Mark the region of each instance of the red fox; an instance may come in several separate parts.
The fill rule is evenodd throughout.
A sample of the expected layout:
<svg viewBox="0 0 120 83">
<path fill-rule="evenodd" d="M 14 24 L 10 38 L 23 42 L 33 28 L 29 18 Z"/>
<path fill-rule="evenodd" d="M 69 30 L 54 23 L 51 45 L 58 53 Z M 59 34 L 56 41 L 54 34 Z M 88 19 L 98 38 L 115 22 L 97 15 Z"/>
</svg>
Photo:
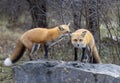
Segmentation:
<svg viewBox="0 0 120 83">
<path fill-rule="evenodd" d="M 89 54 L 90 62 L 97 63 L 101 63 L 101 59 L 100 58 L 96 47 L 94 38 L 91 32 L 86 29 L 79 29 L 77 30 L 71 34 L 71 42 L 74 46 L 75 47 L 75 51 L 74 60 L 77 60 L 77 50 L 78 48 L 82 48 L 82 56 L 81 60 L 83 63 L 83 58 L 84 60 L 87 56 L 86 55 L 86 51 L 87 51 L 91 52 Z M 93 62 L 92 60 L 93 57 Z"/>
<path fill-rule="evenodd" d="M 70 31 L 69 26 L 70 25 L 66 25 L 67 24 L 63 25 L 60 25 L 55 27 L 51 29 L 41 28 L 36 28 L 26 31 L 19 39 L 16 45 L 16 47 L 13 53 L 9 57 L 5 59 L 4 64 L 6 66 L 10 66 L 14 63 L 18 61 L 22 56 L 25 50 L 27 49 L 28 50 L 28 54 L 30 61 L 31 59 L 30 53 L 32 48 L 32 47 L 34 43 L 44 44 L 50 41 L 52 41 L 59 37 L 60 36 L 65 34 L 69 34 Z M 47 48 L 45 45 L 45 56 L 49 55 L 48 54 Z"/>
</svg>

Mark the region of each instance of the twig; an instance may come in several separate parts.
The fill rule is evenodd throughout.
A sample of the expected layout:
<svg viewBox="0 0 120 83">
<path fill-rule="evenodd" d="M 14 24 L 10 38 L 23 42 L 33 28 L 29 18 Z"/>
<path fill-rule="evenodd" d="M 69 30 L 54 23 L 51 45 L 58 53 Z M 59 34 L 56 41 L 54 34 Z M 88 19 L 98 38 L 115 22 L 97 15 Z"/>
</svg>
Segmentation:
<svg viewBox="0 0 120 83">
<path fill-rule="evenodd" d="M 63 37 L 59 39 L 57 39 L 59 40 L 52 43 L 52 44 L 47 47 L 50 48 L 64 39 L 64 37 Z"/>
<path fill-rule="evenodd" d="M 65 35 L 61 35 L 58 39 L 59 40 L 57 40 L 51 44 L 47 46 L 49 47 L 47 48 L 50 48 L 64 39 L 66 38 L 64 37 L 69 37 L 69 34 L 63 34 Z"/>
</svg>

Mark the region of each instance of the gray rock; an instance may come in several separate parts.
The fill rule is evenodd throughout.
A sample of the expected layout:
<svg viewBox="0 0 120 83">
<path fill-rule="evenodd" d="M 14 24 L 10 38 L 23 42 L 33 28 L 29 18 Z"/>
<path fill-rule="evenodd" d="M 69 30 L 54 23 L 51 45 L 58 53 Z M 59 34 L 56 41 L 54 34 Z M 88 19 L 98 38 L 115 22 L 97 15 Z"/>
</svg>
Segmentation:
<svg viewBox="0 0 120 83">
<path fill-rule="evenodd" d="M 15 83 L 120 83 L 120 66 L 119 66 L 112 64 L 90 64 L 86 63 L 86 64 L 78 62 L 73 62 L 55 61 L 49 61 L 41 60 L 39 61 L 35 61 L 27 62 L 23 64 L 18 66 L 14 66 L 13 69 L 14 79 Z"/>
</svg>

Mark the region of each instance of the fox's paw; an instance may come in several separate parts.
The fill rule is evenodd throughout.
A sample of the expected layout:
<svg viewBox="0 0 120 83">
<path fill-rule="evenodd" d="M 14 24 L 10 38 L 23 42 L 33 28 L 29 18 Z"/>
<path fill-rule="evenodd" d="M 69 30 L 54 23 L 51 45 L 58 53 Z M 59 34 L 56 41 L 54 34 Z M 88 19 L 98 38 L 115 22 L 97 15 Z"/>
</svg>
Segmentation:
<svg viewBox="0 0 120 83">
<path fill-rule="evenodd" d="M 82 62 L 84 63 L 88 63 L 88 59 L 83 59 Z"/>
</svg>

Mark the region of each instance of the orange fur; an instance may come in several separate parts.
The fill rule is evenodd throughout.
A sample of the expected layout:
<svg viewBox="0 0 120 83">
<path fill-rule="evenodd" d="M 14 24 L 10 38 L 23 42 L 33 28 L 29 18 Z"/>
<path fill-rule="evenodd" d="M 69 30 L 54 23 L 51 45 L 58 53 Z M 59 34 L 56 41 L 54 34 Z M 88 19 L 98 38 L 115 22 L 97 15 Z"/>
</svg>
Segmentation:
<svg viewBox="0 0 120 83">
<path fill-rule="evenodd" d="M 16 48 L 15 49 L 11 55 L 12 56 L 9 56 L 12 62 L 14 63 L 19 59 L 21 58 L 21 54 L 22 56 L 25 50 L 25 47 L 20 41 L 19 39 L 16 45 Z M 16 58 L 15 59 L 15 57 L 16 57 Z"/>
<path fill-rule="evenodd" d="M 90 47 L 91 53 L 90 53 L 93 57 L 94 58 L 96 63 L 101 63 L 101 61 L 96 47 L 94 38 L 91 32 L 86 29 L 79 29 L 77 30 L 71 34 L 71 41 L 74 46 L 74 47 L 79 48 L 84 48 L 88 46 Z"/>
<path fill-rule="evenodd" d="M 4 62 L 5 65 L 7 65 L 7 61 L 9 64 L 9 62 L 13 63 L 17 61 L 23 54 L 25 50 L 24 48 L 26 48 L 28 51 L 28 55 L 30 59 L 30 55 L 31 49 L 34 43 L 39 43 L 41 44 L 46 43 L 50 41 L 54 40 L 63 34 L 69 33 L 70 31 L 69 26 L 67 25 L 61 25 L 56 27 L 55 27 L 51 29 L 40 28 L 36 28 L 26 31 L 20 38 L 16 46 L 15 50 L 12 54 L 12 55 L 8 57 L 10 59 L 6 59 Z"/>
</svg>

